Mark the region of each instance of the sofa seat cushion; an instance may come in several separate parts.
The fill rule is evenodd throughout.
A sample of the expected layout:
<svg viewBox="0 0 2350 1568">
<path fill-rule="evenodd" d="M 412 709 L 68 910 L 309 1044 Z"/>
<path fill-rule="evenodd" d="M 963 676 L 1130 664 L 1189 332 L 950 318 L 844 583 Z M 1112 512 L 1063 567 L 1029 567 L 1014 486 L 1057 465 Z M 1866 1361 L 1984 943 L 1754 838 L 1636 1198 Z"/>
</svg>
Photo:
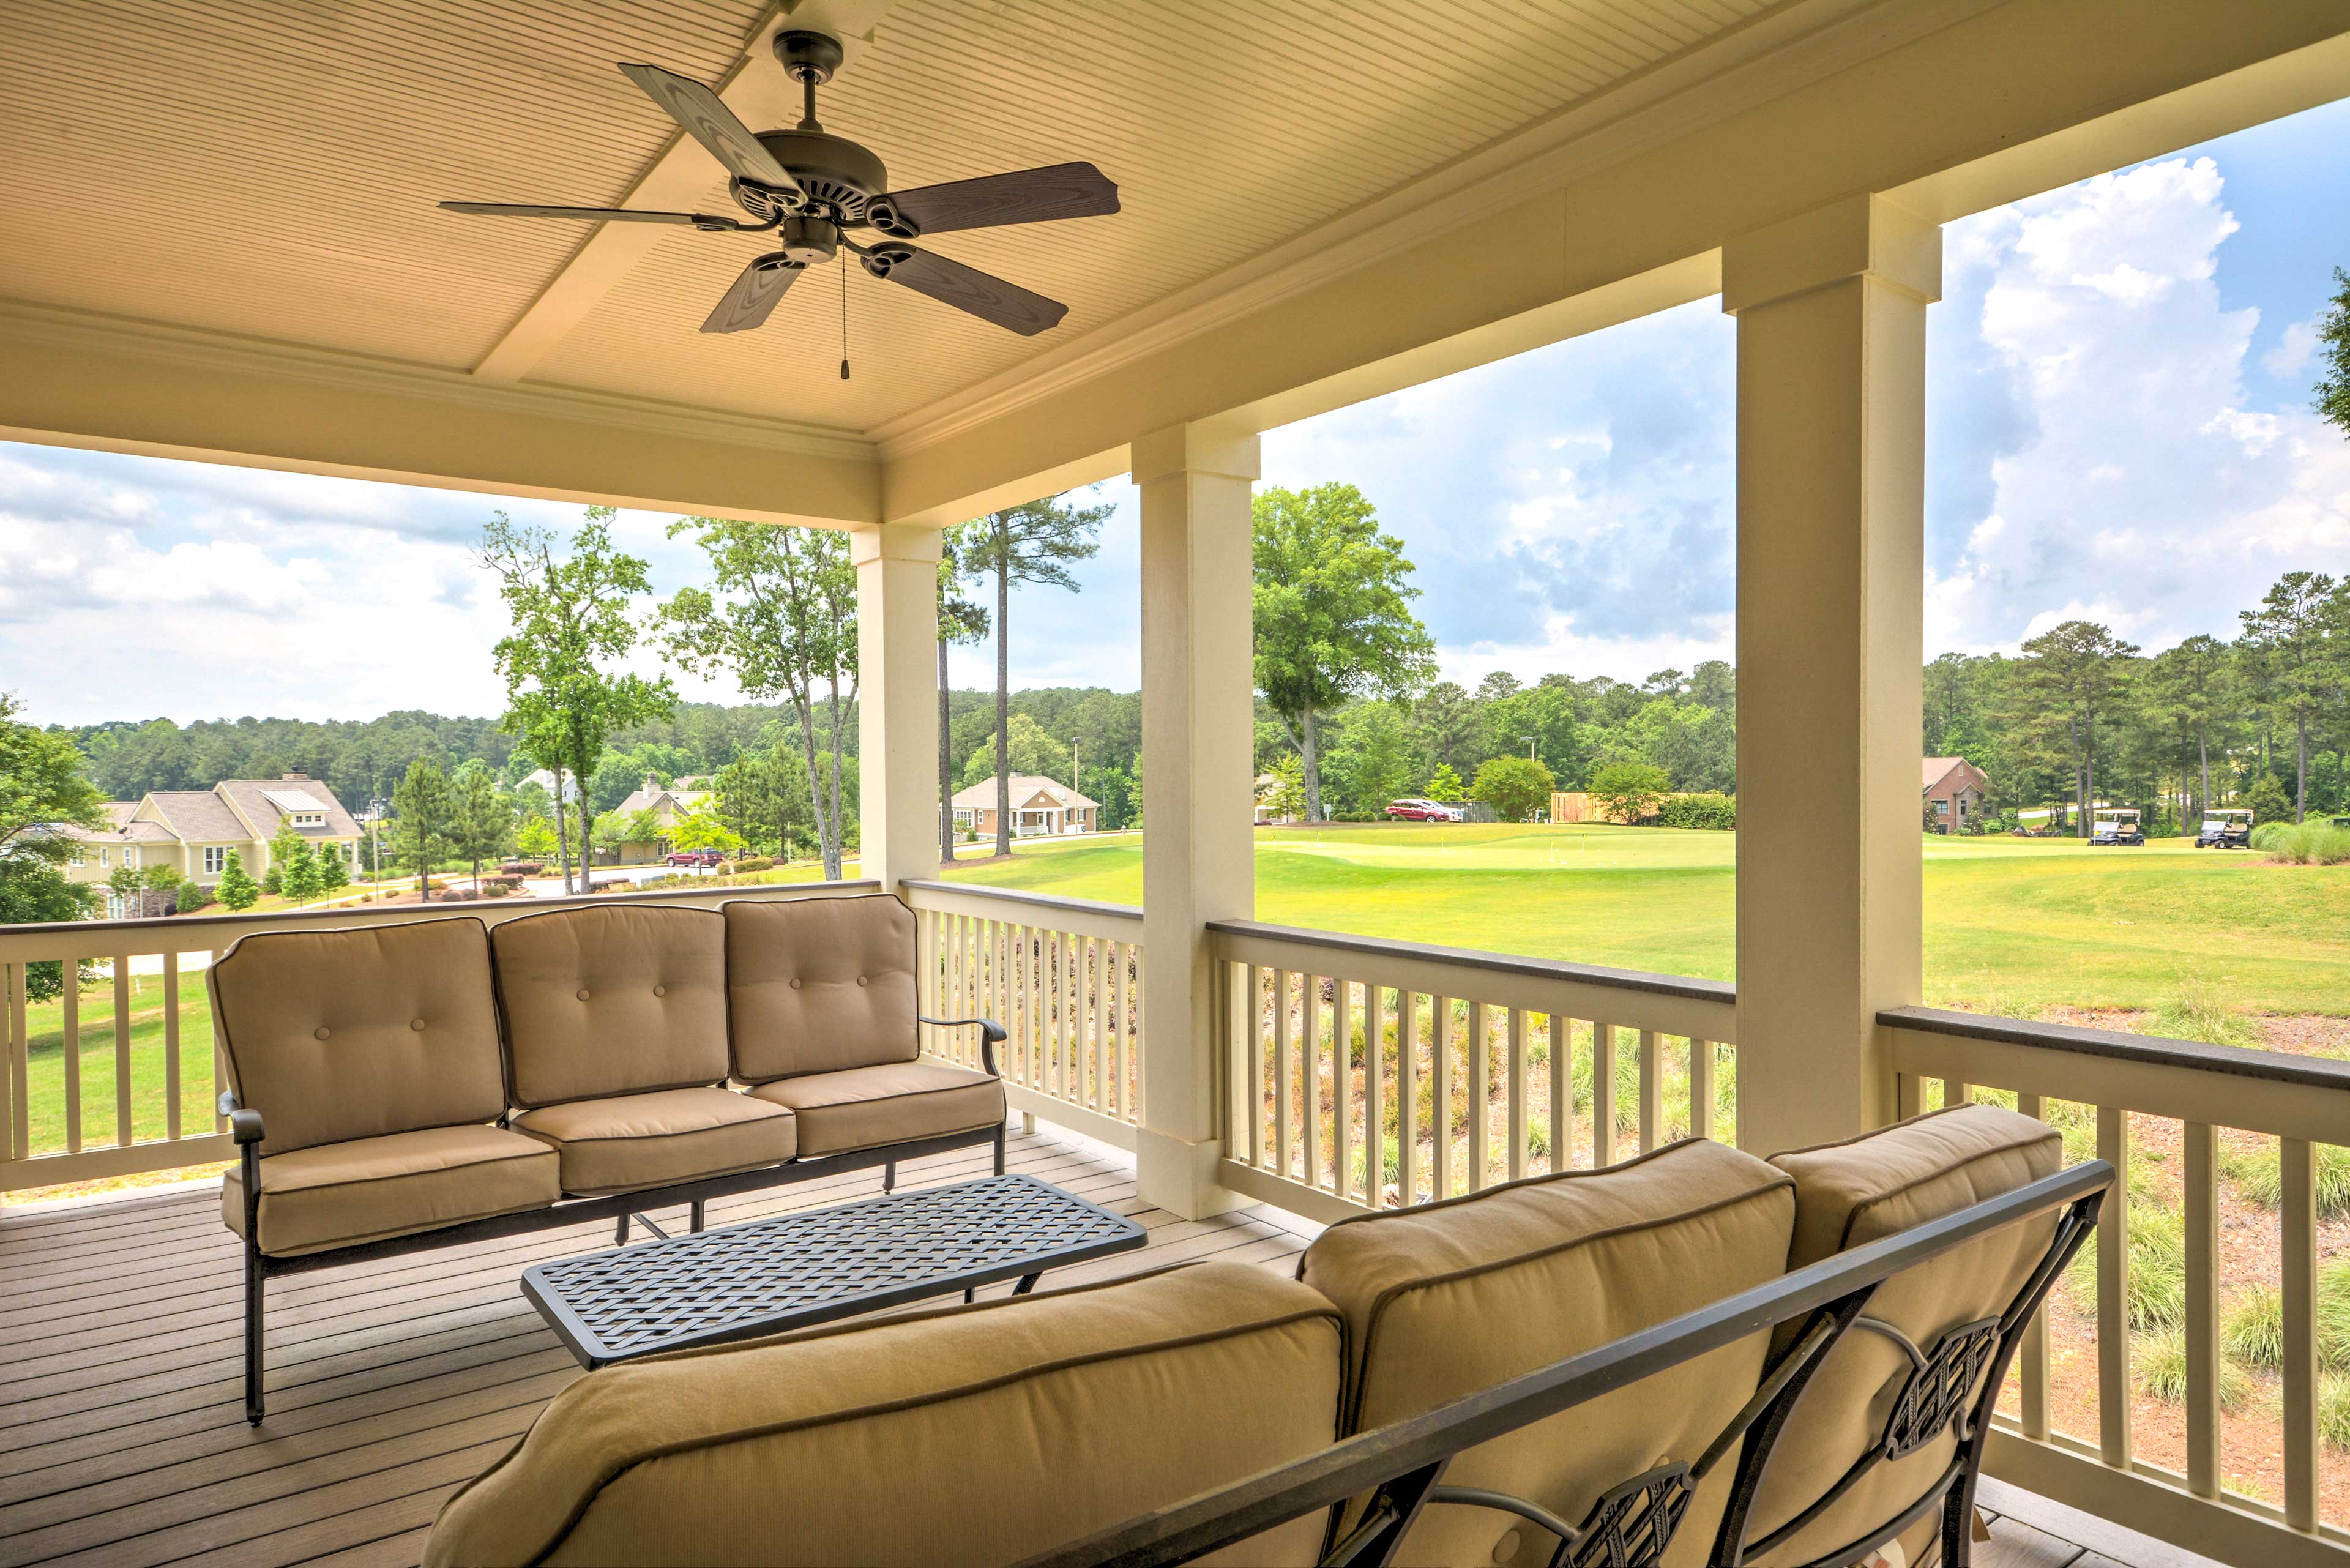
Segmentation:
<svg viewBox="0 0 2350 1568">
<path fill-rule="evenodd" d="M 1796 1216 L 1789 1267 L 1802 1267 L 2056 1174 L 2063 1161 L 2061 1135 L 2043 1122 L 1993 1106 L 1968 1105 L 1925 1115 L 1860 1137 L 1772 1158 L 1795 1181 Z M 1877 1441 L 1911 1367 L 1902 1349 L 1878 1334 L 1849 1332 L 1825 1361 L 1788 1422 L 1756 1500 L 1752 1532 L 1758 1538 L 1804 1511 Z M 2052 1244 L 2056 1215 L 2052 1210 L 1960 1247 L 1887 1280 L 1872 1297 L 1866 1315 L 1899 1327 L 1924 1351 L 1948 1330 L 2000 1315 Z M 1929 1488 L 1950 1462 L 1956 1442 L 1946 1434 L 1898 1459 L 1880 1464 L 1821 1516 L 1772 1552 L 1749 1558 L 1761 1568 L 1807 1562 L 1884 1526 Z M 1917 1563 L 1938 1529 L 1938 1510 L 1902 1533 L 1907 1561 Z"/>
<path fill-rule="evenodd" d="M 1348 1433 L 1409 1417 L 1780 1276 L 1794 1222 L 1793 1182 L 1762 1161 L 1717 1143 L 1689 1139 L 1611 1168 L 1531 1179 L 1460 1199 L 1333 1223 L 1305 1251 L 1299 1274 L 1347 1314 L 1351 1357 Z M 1524 1498 L 1579 1524 L 1604 1492 L 1665 1462 L 1692 1463 L 1758 1386 L 1768 1338 L 1761 1334 L 1464 1453 L 1447 1469 L 1446 1484 L 1487 1488 Z M 1533 1564 L 1547 1562 L 1555 1540 L 1512 1514 L 1450 1504 L 1427 1511 L 1399 1551 L 1400 1563 Z M 1664 1561 L 1675 1566 L 1702 1563 L 1727 1498 L 1731 1467 L 1721 1466 L 1699 1490 Z"/>
<path fill-rule="evenodd" d="M 423 1554 L 431 1568 L 490 1568 L 522 1563 L 1004 1564 L 1326 1447 L 1335 1437 L 1342 1363 L 1339 1315 L 1313 1291 L 1251 1264 L 1210 1263 L 1118 1282 L 606 1366 L 556 1394 L 516 1448 L 444 1505 Z M 1312 1563 L 1326 1521 L 1318 1512 L 1243 1542 L 1212 1562 Z"/>
<path fill-rule="evenodd" d="M 801 1156 L 807 1158 L 948 1135 L 998 1125 L 1006 1117 L 1006 1100 L 1001 1081 L 989 1075 L 927 1058 L 794 1077 L 758 1085 L 750 1092 L 761 1101 L 789 1108 L 798 1120 Z"/>
<path fill-rule="evenodd" d="M 575 1196 L 611 1194 L 757 1168 L 790 1160 L 797 1148 L 794 1118 L 787 1110 L 722 1088 L 703 1086 L 567 1103 L 525 1112 L 513 1122 L 516 1130 L 552 1147 L 559 1157 L 563 1190 Z"/>
<path fill-rule="evenodd" d="M 493 1127 L 470 1125 L 407 1132 L 313 1147 L 264 1158 L 258 1163 L 260 1244 L 270 1256 L 291 1256 L 444 1227 L 466 1221 L 549 1206 L 560 1196 L 556 1155 L 538 1141 Z M 244 1203 L 241 1168 L 232 1164 L 224 1175 L 223 1218 L 240 1236 L 244 1232 Z"/>
</svg>

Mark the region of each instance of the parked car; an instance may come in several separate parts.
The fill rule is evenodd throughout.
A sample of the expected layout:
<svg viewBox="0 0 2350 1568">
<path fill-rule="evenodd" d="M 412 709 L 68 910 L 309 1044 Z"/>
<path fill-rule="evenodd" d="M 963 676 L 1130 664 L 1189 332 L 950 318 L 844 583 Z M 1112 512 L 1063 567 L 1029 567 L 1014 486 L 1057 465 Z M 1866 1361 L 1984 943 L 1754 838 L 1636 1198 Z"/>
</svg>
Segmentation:
<svg viewBox="0 0 2350 1568">
<path fill-rule="evenodd" d="M 672 852 L 666 857 L 665 863 L 671 867 L 714 867 L 723 864 L 724 857 L 722 853 L 713 849 Z"/>
<path fill-rule="evenodd" d="M 2096 811 L 2093 819 L 2090 842 L 2091 846 L 2145 846 L 2146 840 L 2141 826 L 2139 811 L 2134 808 L 2106 808 Z"/>
<path fill-rule="evenodd" d="M 535 877 L 542 875 L 545 869 L 543 863 L 536 860 L 522 859 L 505 861 L 499 867 L 498 876 L 514 877 Z"/>
<path fill-rule="evenodd" d="M 1459 808 L 1436 801 L 1414 797 L 1393 800 L 1385 810 L 1385 815 L 1393 819 L 1407 821 L 1433 821 L 1454 822 L 1463 820 L 1464 813 Z"/>
<path fill-rule="evenodd" d="M 2196 842 L 2196 847 L 2241 848 L 2249 846 L 2253 813 L 2244 808 L 2210 808 L 2206 811 Z"/>
</svg>

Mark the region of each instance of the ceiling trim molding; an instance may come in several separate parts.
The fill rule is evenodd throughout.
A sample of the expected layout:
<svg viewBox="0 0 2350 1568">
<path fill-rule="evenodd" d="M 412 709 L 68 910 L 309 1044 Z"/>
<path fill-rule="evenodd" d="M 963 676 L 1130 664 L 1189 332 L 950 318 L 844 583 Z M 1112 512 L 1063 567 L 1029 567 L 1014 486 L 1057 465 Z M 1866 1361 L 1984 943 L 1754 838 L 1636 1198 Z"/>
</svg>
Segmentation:
<svg viewBox="0 0 2350 1568">
<path fill-rule="evenodd" d="M 1419 244 L 1430 230 L 1512 207 L 1995 8 L 2007 0 L 1795 0 L 1557 111 L 1222 272 L 936 402 L 868 429 L 885 462 L 907 455 L 1383 259 L 1405 240 Z"/>
<path fill-rule="evenodd" d="M 798 455 L 870 462 L 877 457 L 872 443 L 856 435 L 753 416 L 571 388 L 493 383 L 457 370 L 21 301 L 0 299 L 0 338 L 97 355 L 127 355 L 234 374 L 255 375 L 345 389 L 426 400 L 458 407 L 597 425 L 675 438 L 721 441 Z"/>
</svg>

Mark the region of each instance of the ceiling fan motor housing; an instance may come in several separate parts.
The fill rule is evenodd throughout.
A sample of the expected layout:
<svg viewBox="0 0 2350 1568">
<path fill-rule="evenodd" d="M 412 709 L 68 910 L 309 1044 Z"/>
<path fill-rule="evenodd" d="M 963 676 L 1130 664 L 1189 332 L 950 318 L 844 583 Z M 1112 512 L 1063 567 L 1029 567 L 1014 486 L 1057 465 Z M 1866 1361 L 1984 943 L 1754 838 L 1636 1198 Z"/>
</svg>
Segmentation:
<svg viewBox="0 0 2350 1568">
<path fill-rule="evenodd" d="M 863 220 L 871 199 L 888 189 L 887 168 L 877 155 L 852 140 L 820 130 L 785 130 L 756 132 L 757 139 L 791 173 L 811 202 L 835 211 L 840 223 L 854 223 Z"/>
</svg>

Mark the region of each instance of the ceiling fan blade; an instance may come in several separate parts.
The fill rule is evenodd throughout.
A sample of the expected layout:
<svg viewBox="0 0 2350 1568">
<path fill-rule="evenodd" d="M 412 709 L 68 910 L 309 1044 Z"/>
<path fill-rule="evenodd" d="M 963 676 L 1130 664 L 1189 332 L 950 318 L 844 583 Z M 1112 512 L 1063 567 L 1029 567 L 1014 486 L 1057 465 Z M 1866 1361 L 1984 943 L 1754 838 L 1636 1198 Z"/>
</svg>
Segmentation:
<svg viewBox="0 0 2350 1568">
<path fill-rule="evenodd" d="M 967 265 L 894 240 L 874 247 L 863 256 L 863 266 L 873 275 L 901 284 L 929 296 L 1023 336 L 1033 336 L 1057 325 L 1066 313 L 1066 306 Z"/>
<path fill-rule="evenodd" d="M 701 224 L 706 226 L 720 223 L 733 226 L 733 221 L 692 213 L 598 208 L 447 201 L 438 203 L 442 209 L 469 214 L 571 219 L 599 222 L 613 221 L 677 224 Z"/>
<path fill-rule="evenodd" d="M 622 64 L 619 68 L 688 132 L 700 141 L 733 175 L 775 190 L 796 193 L 799 188 L 788 171 L 709 88 L 697 81 L 650 64 Z"/>
<path fill-rule="evenodd" d="M 1120 208 L 1117 186 L 1088 162 L 1076 161 L 889 192 L 879 198 L 868 213 L 878 230 L 903 238 L 958 230 L 1116 213 Z"/>
<path fill-rule="evenodd" d="M 729 333 L 753 329 L 763 325 L 806 265 L 790 259 L 785 253 L 777 252 L 756 257 L 739 275 L 700 328 L 704 333 Z"/>
</svg>

